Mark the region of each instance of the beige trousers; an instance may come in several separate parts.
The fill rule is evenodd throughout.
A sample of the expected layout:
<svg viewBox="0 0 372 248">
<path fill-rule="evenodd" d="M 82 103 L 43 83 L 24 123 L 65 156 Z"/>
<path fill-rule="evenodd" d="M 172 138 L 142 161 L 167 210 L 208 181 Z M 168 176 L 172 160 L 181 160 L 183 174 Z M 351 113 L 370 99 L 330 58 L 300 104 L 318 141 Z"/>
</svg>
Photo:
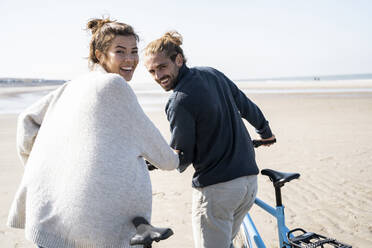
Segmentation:
<svg viewBox="0 0 372 248">
<path fill-rule="evenodd" d="M 236 235 L 243 220 L 246 214 L 252 206 L 257 193 L 257 175 L 241 177 L 230 181 L 209 186 L 202 188 L 193 188 L 192 219 L 193 232 L 195 248 L 229 248 L 233 239 Z"/>
</svg>

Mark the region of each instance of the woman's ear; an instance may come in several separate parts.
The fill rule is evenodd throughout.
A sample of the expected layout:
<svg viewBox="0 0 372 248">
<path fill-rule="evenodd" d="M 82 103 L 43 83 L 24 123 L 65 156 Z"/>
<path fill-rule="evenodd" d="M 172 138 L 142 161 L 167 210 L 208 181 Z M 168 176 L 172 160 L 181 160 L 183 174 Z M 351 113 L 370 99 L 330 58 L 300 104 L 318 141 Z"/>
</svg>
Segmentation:
<svg viewBox="0 0 372 248">
<path fill-rule="evenodd" d="M 102 59 L 103 53 L 101 51 L 97 50 L 95 50 L 95 55 L 99 62 L 101 63 L 103 58 Z"/>
</svg>

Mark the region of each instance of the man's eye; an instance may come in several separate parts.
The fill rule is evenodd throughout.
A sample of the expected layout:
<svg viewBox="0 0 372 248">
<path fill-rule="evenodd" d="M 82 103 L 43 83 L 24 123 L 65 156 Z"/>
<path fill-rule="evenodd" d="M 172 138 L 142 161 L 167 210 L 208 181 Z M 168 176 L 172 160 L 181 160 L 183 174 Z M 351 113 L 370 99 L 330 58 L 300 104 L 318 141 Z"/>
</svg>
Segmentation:
<svg viewBox="0 0 372 248">
<path fill-rule="evenodd" d="M 132 54 L 138 54 L 138 53 L 137 49 L 136 51 L 132 51 Z"/>
<path fill-rule="evenodd" d="M 121 54 L 125 52 L 120 50 L 119 50 L 115 53 L 120 53 Z"/>
</svg>

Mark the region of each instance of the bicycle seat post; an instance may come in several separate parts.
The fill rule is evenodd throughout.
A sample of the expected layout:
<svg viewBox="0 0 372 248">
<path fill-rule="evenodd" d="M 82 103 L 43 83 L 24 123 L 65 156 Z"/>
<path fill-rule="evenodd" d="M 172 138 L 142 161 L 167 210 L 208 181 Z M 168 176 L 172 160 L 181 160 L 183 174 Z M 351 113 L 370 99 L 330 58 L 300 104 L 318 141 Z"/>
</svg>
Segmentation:
<svg viewBox="0 0 372 248">
<path fill-rule="evenodd" d="M 287 173 L 276 171 L 269 169 L 265 169 L 261 171 L 261 174 L 264 175 L 268 176 L 273 183 L 274 189 L 275 187 L 276 202 L 276 206 L 282 206 L 281 186 L 282 187 L 283 187 L 285 183 L 297 178 L 301 177 L 299 173 Z"/>
<path fill-rule="evenodd" d="M 277 186 L 275 186 L 275 190 L 276 202 L 276 206 L 282 206 L 282 200 L 281 191 L 281 187 Z"/>
</svg>

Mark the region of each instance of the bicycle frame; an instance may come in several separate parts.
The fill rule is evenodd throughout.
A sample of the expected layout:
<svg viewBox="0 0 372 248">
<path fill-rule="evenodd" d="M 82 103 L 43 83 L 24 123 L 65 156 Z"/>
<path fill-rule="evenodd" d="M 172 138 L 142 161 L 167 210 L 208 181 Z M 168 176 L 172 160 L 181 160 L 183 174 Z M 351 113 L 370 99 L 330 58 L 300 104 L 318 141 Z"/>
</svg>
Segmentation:
<svg viewBox="0 0 372 248">
<path fill-rule="evenodd" d="M 278 232 L 279 240 L 279 247 L 281 248 L 283 247 L 290 248 L 288 240 L 286 235 L 289 231 L 288 227 L 285 224 L 284 206 L 278 206 L 274 208 L 258 198 L 255 199 L 255 204 L 273 216 L 277 219 Z M 243 225 L 246 237 L 247 237 L 249 247 L 267 248 L 266 247 L 252 219 L 248 213 L 245 217 L 243 221 Z"/>
</svg>

